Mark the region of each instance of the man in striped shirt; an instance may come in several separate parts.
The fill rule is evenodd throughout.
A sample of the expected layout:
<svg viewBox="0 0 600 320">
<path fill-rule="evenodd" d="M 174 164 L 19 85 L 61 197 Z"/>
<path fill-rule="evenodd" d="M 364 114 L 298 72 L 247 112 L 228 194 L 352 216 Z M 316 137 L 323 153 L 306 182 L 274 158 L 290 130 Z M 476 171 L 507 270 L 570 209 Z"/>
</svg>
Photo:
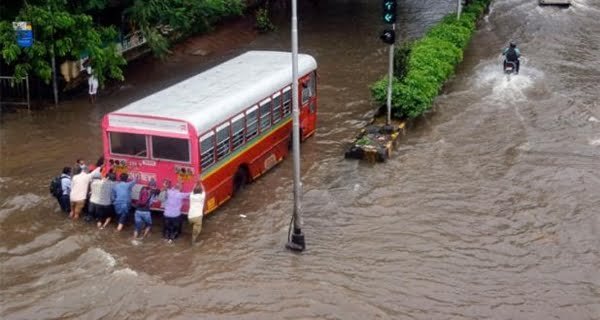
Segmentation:
<svg viewBox="0 0 600 320">
<path fill-rule="evenodd" d="M 114 173 L 110 173 L 104 178 L 98 177 L 91 182 L 91 193 L 89 209 L 91 215 L 96 219 L 98 228 L 103 229 L 110 223 L 113 210 L 111 199 L 113 183 L 109 177 L 114 177 Z"/>
</svg>

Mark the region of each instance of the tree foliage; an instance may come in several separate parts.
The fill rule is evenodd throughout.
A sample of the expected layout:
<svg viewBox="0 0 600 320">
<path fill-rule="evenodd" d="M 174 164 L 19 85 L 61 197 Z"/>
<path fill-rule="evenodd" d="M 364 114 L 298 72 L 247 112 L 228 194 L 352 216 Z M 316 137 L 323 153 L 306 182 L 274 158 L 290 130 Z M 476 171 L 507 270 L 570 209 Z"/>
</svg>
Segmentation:
<svg viewBox="0 0 600 320">
<path fill-rule="evenodd" d="M 475 29 L 476 22 L 491 0 L 475 0 L 470 2 L 463 12 L 461 19 L 457 20 L 454 13 L 448 15 L 428 31 L 424 37 L 412 43 L 401 46 L 396 52 L 395 63 L 402 64 L 395 66 L 394 77 L 392 83 L 392 107 L 395 116 L 413 118 L 418 117 L 429 110 L 443 85 L 454 73 L 455 66 L 463 60 L 463 52 L 468 44 Z M 376 101 L 382 104 L 386 102 L 388 81 L 387 77 L 378 81 L 371 86 L 372 95 Z"/>
<path fill-rule="evenodd" d="M 138 28 L 142 30 L 151 48 L 157 56 L 161 56 L 167 53 L 171 42 L 194 33 L 202 33 L 211 30 L 215 23 L 226 17 L 240 15 L 244 8 L 244 2 L 240 0 L 197 0 L 193 1 L 183 0 L 134 0 L 133 5 L 124 12 L 128 19 Z"/>
<path fill-rule="evenodd" d="M 66 59 L 73 60 L 79 59 L 81 54 L 85 52 L 89 54 L 91 65 L 101 84 L 107 77 L 123 80 L 122 66 L 126 63 L 118 51 L 114 42 L 117 37 L 117 31 L 112 27 L 100 27 L 94 23 L 91 16 L 81 12 L 91 4 L 97 7 L 102 4 L 103 0 L 79 1 L 82 6 L 70 6 L 66 0 L 41 0 L 31 4 L 27 4 L 23 6 L 14 21 L 29 21 L 32 25 L 34 36 L 33 46 L 29 48 L 19 48 L 16 43 L 16 35 L 13 29 L 11 21 L 0 21 L 0 43 L 2 59 L 9 65 L 14 66 L 14 76 L 23 77 L 29 73 L 33 73 L 46 82 L 50 82 L 52 73 L 51 58 L 54 54 L 57 61 Z M 72 12 L 76 10 L 80 12 Z"/>
<path fill-rule="evenodd" d="M 88 54 L 95 73 L 102 84 L 108 78 L 123 80 L 122 68 L 126 62 L 118 52 L 115 43 L 118 34 L 114 26 L 106 27 L 97 25 L 90 14 L 101 15 L 103 10 L 116 2 L 109 0 L 31 0 L 22 2 L 10 2 L 8 8 L 4 1 L 0 6 L 3 10 L 0 23 L 0 55 L 5 63 L 13 67 L 15 76 L 23 77 L 27 74 L 35 74 L 47 83 L 52 79 L 51 58 L 53 54 L 59 62 L 66 59 L 77 60 L 84 53 Z M 120 7 L 124 8 L 123 17 L 129 22 L 133 30 L 138 29 L 142 31 L 151 49 L 159 56 L 163 56 L 167 53 L 172 42 L 193 33 L 207 32 L 219 21 L 226 17 L 240 15 L 244 8 L 243 0 L 123 0 L 117 2 Z M 32 23 L 34 35 L 34 45 L 30 48 L 19 48 L 16 43 L 16 35 L 12 27 L 12 21 L 28 21 Z"/>
</svg>

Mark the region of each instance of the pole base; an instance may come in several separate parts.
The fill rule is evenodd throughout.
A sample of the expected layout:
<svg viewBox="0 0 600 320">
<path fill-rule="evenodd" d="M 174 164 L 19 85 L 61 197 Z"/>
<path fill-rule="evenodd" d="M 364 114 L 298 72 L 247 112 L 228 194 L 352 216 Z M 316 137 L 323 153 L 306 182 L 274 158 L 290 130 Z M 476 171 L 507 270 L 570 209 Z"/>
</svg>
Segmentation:
<svg viewBox="0 0 600 320">
<path fill-rule="evenodd" d="M 385 134 L 392 134 L 395 130 L 394 126 L 387 124 L 389 125 L 385 125 L 380 128 L 380 133 Z"/>
<path fill-rule="evenodd" d="M 294 231 L 291 236 L 291 240 L 286 244 L 286 248 L 290 250 L 295 251 L 302 252 L 305 248 L 305 240 L 304 235 L 301 231 L 300 229 L 294 229 Z"/>
</svg>

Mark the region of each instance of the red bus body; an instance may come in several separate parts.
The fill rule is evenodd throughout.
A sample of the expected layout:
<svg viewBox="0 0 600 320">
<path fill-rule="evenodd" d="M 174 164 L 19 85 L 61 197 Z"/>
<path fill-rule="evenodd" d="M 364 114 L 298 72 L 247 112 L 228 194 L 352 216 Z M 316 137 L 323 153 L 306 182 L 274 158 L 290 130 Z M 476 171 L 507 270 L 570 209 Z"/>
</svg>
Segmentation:
<svg viewBox="0 0 600 320">
<path fill-rule="evenodd" d="M 210 213 L 230 198 L 240 186 L 256 179 L 282 160 L 288 154 L 292 130 L 291 75 L 291 54 L 284 52 L 262 51 L 251 51 L 116 111 L 106 115 L 102 121 L 104 153 L 105 160 L 117 175 L 123 172 L 140 178 L 132 197 L 136 200 L 141 186 L 154 179 L 160 187 L 165 179 L 175 182 L 182 181 L 185 193 L 190 191 L 199 178 L 207 193 L 204 213 Z M 308 55 L 299 55 L 299 90 L 301 139 L 305 139 L 314 134 L 316 127 L 317 97 L 316 86 L 316 61 Z M 160 202 L 154 209 L 161 210 Z M 187 213 L 187 203 L 182 210 Z"/>
</svg>

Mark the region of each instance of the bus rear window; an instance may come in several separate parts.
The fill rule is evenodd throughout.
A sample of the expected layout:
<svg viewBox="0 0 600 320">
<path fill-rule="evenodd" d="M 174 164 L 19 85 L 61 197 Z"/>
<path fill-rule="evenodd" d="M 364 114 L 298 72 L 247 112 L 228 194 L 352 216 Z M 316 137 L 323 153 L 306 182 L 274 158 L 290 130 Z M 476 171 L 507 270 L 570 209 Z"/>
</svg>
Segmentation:
<svg viewBox="0 0 600 320">
<path fill-rule="evenodd" d="M 155 159 L 160 159 L 177 161 L 182 162 L 190 162 L 189 142 L 187 139 L 164 137 L 156 136 L 152 136 L 152 157 Z"/>
<path fill-rule="evenodd" d="M 144 135 L 128 133 L 110 132 L 109 134 L 111 154 L 128 155 L 142 157 L 148 157 L 146 141 L 146 136 Z"/>
</svg>

